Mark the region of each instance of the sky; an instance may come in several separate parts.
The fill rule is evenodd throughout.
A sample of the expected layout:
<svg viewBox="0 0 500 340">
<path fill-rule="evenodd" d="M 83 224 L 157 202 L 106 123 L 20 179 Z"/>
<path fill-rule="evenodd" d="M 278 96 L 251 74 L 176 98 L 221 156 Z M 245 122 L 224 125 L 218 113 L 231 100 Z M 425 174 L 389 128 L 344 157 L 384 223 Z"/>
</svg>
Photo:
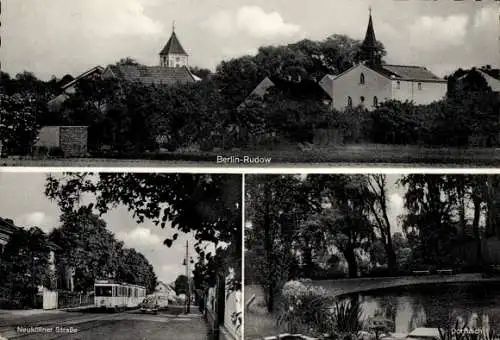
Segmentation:
<svg viewBox="0 0 500 340">
<path fill-rule="evenodd" d="M 190 244 L 189 249 L 190 255 L 194 255 L 194 238 L 192 234 L 179 233 L 179 237 L 170 248 L 162 244 L 164 240 L 171 237 L 174 232 L 167 226 L 164 230 L 149 221 L 139 225 L 132 217 L 132 213 L 123 207 L 117 207 L 101 217 L 106 221 L 108 229 L 113 232 L 118 240 L 123 241 L 126 248 L 134 248 L 145 256 L 153 266 L 158 279 L 166 283 L 173 283 L 178 275 L 185 275 L 185 268 L 182 264 L 185 256 L 186 239 Z M 49 200 L 44 194 L 45 179 L 48 174 L 40 172 L 17 173 L 0 171 L 0 192 L 4 194 L 0 196 L 0 217 L 12 219 L 17 226 L 28 228 L 36 225 L 48 233 L 54 228 L 60 226 L 60 211 L 56 203 Z"/>
<path fill-rule="evenodd" d="M 47 80 L 53 75 L 59 78 L 68 73 L 75 76 L 97 65 L 105 66 L 125 57 L 131 57 L 147 65 L 158 65 L 158 54 L 169 38 L 175 20 L 175 30 L 183 46 L 190 55 L 190 65 L 213 69 L 221 61 L 247 54 L 254 54 L 259 46 L 290 43 L 305 38 L 320 40 L 334 33 L 345 34 L 357 39 L 364 37 L 368 20 L 368 9 L 371 5 L 376 37 L 387 47 L 387 63 L 424 66 L 442 77 L 460 67 L 482 66 L 488 64 L 500 67 L 499 13 L 500 2 L 492 0 L 474 1 L 441 0 L 437 1 L 412 0 L 189 0 L 7 0 L 2 3 L 2 25 L 0 59 L 3 71 L 13 74 L 26 70 L 33 72 L 42 79 Z"/>
</svg>

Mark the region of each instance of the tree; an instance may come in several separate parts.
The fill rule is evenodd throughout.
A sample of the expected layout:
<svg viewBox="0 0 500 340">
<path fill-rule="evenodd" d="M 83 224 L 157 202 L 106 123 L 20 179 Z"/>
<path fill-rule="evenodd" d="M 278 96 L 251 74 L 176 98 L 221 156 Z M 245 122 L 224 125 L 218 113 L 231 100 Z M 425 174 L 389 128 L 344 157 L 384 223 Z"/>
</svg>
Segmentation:
<svg viewBox="0 0 500 340">
<path fill-rule="evenodd" d="M 119 267 L 122 263 L 123 259 L 120 255 L 122 250 L 123 244 L 116 241 L 113 234 L 107 230 L 106 223 L 97 216 L 93 214 L 92 209 L 87 207 L 82 207 L 75 211 L 65 211 L 61 217 L 62 226 L 53 230 L 49 236 L 50 240 L 60 248 L 56 255 L 56 264 L 59 275 L 59 280 L 63 282 L 67 277 L 68 268 L 75 268 L 74 287 L 77 291 L 85 292 L 92 290 L 96 279 L 104 279 L 115 278 Z"/>
<path fill-rule="evenodd" d="M 134 249 L 128 249 L 124 248 L 119 254 L 121 260 L 119 263 L 116 276 L 118 280 L 129 283 L 140 285 L 146 287 L 147 293 L 149 294 L 153 293 L 157 285 L 157 278 L 153 267 L 142 253 L 138 252 Z"/>
<path fill-rule="evenodd" d="M 175 290 L 177 295 L 183 294 L 188 295 L 189 291 L 189 284 L 187 276 L 183 275 L 180 275 L 176 278 L 175 283 Z"/>
<path fill-rule="evenodd" d="M 301 206 L 307 203 L 306 195 L 301 195 L 301 180 L 295 176 L 261 175 L 247 176 L 245 193 L 246 197 L 246 209 L 245 216 L 252 225 L 245 231 L 245 244 L 248 254 L 254 257 L 248 257 L 248 263 L 261 273 L 257 276 L 258 283 L 264 288 L 267 309 L 271 312 L 276 308 L 276 301 L 279 297 L 283 285 L 290 277 L 290 267 L 295 257 L 294 248 L 294 241 L 298 231 L 298 227 L 306 217 Z"/>
<path fill-rule="evenodd" d="M 387 196 L 387 182 L 386 175 L 380 174 L 367 175 L 367 181 L 368 189 L 367 196 L 369 209 L 372 217 L 375 223 L 374 224 L 379 234 L 379 238 L 382 242 L 387 258 L 388 269 L 393 273 L 396 271 L 397 267 L 396 255 L 393 246 L 391 224 L 388 217 Z"/>
<path fill-rule="evenodd" d="M 453 215 L 456 210 L 458 199 L 455 183 L 452 176 L 425 174 L 427 175 L 414 174 L 404 176 L 400 182 L 408 188 L 404 196 L 407 213 L 404 219 L 403 229 L 410 243 L 415 248 L 416 264 L 432 266 L 454 265 L 458 259 L 452 253 L 453 245 L 457 238 L 457 231 Z"/>
<path fill-rule="evenodd" d="M 172 236 L 164 241 L 165 246 L 171 246 L 178 236 L 177 232 L 193 233 L 196 240 L 195 249 L 199 256 L 211 261 L 217 255 L 205 251 L 202 246 L 203 241 L 214 243 L 219 250 L 220 242 L 230 244 L 226 249 L 217 251 L 222 252 L 221 261 L 217 263 L 217 272 L 227 272 L 228 268 L 234 268 L 236 272 L 234 286 L 236 290 L 240 287 L 242 242 L 241 225 L 241 175 L 181 174 L 100 173 L 96 175 L 89 173 L 80 173 L 76 174 L 67 174 L 61 178 L 51 176 L 47 178 L 45 194 L 50 198 L 56 201 L 64 213 L 73 214 L 82 194 L 91 194 L 96 198 L 95 207 L 101 215 L 117 204 L 123 204 L 132 212 L 138 223 L 142 223 L 147 219 L 164 229 L 170 221 Z"/>
<path fill-rule="evenodd" d="M 44 284 L 47 278 L 50 274 L 49 263 L 49 257 L 50 249 L 46 234 L 39 227 L 33 227 L 27 230 L 20 228 L 12 234 L 1 255 L 0 278 L 0 283 L 9 293 L 9 298 L 13 306 L 22 308 L 28 306 L 35 307 L 34 297 L 38 290 L 37 287 Z"/>
<path fill-rule="evenodd" d="M 39 130 L 38 119 L 45 111 L 36 100 L 34 96 L 17 94 L 12 95 L 8 95 L 0 93 L 0 101 L 2 104 L 0 108 L 0 140 L 10 153 L 24 155 L 30 152 L 37 139 Z"/>
</svg>

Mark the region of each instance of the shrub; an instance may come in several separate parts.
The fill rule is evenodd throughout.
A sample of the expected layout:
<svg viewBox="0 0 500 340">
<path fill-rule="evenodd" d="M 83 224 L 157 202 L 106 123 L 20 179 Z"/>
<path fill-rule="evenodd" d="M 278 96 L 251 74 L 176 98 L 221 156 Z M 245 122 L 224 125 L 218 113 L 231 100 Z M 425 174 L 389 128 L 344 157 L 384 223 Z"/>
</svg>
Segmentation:
<svg viewBox="0 0 500 340">
<path fill-rule="evenodd" d="M 48 155 L 51 157 L 55 157 L 57 158 L 64 157 L 64 151 L 59 147 L 51 147 L 48 152 Z"/>
<path fill-rule="evenodd" d="M 312 335 L 322 334 L 331 329 L 332 323 L 330 309 L 332 300 L 327 291 L 320 287 L 316 287 L 299 281 L 290 281 L 284 285 L 282 292 L 282 299 L 279 311 L 278 322 L 278 328 L 282 324 L 286 324 L 289 333 L 306 333 Z"/>
</svg>

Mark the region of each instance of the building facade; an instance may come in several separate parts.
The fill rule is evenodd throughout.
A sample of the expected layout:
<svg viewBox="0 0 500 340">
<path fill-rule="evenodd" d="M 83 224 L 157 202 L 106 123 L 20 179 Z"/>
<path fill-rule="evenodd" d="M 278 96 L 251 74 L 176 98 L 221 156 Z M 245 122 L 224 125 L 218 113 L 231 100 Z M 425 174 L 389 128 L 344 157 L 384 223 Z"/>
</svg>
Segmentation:
<svg viewBox="0 0 500 340">
<path fill-rule="evenodd" d="M 443 99 L 447 92 L 447 81 L 438 77 L 426 68 L 422 66 L 396 65 L 382 64 L 381 55 L 378 50 L 371 12 L 365 38 L 361 47 L 360 58 L 358 63 L 344 72 L 334 77 L 331 81 L 331 88 L 334 108 L 341 111 L 347 108 L 361 106 L 369 110 L 373 110 L 382 102 L 390 100 L 410 101 L 417 105 L 424 105 Z M 324 81 L 329 80 L 324 77 Z"/>
</svg>

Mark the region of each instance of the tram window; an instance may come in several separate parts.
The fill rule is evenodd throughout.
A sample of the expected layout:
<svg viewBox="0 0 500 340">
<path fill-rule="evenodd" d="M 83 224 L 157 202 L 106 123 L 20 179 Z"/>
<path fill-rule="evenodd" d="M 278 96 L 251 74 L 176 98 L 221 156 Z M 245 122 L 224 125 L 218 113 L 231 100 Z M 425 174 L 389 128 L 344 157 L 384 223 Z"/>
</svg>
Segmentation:
<svg viewBox="0 0 500 340">
<path fill-rule="evenodd" d="M 95 295 L 98 296 L 112 296 L 112 287 L 110 286 L 98 286 L 96 287 L 95 288 Z"/>
</svg>

